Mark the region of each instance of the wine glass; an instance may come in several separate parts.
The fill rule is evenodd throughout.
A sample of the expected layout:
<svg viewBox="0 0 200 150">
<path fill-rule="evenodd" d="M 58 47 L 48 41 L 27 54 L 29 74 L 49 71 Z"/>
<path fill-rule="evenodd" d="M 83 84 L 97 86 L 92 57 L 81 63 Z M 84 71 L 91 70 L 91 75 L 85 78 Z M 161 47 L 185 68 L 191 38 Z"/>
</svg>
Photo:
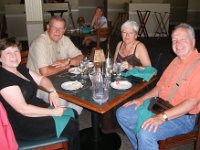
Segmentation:
<svg viewBox="0 0 200 150">
<path fill-rule="evenodd" d="M 79 66 L 78 69 L 79 70 L 81 74 L 81 79 L 80 81 L 83 85 L 86 81 L 84 79 L 84 73 L 86 69 L 86 66 L 84 62 L 82 61 L 81 61 Z"/>
</svg>

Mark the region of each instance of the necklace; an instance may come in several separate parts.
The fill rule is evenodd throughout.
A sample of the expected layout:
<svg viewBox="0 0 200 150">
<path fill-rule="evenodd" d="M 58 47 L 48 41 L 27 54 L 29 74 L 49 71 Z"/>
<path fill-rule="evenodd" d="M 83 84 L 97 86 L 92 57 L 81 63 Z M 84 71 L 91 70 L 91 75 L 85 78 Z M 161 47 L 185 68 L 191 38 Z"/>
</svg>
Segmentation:
<svg viewBox="0 0 200 150">
<path fill-rule="evenodd" d="M 132 54 L 133 48 L 133 47 L 135 44 L 135 42 L 132 43 L 128 45 L 132 45 L 130 46 L 128 46 L 124 43 L 122 47 L 122 53 L 124 57 L 126 57 Z"/>
</svg>

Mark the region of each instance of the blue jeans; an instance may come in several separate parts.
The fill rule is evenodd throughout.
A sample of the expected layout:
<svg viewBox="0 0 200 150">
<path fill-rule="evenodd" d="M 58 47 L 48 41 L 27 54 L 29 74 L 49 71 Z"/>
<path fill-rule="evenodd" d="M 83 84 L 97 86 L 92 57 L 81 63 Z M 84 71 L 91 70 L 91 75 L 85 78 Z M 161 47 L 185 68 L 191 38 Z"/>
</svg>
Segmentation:
<svg viewBox="0 0 200 150">
<path fill-rule="evenodd" d="M 187 133 L 193 130 L 195 126 L 196 122 L 197 115 L 186 115 L 167 121 L 160 125 L 155 133 L 152 131 L 150 132 L 141 128 L 137 134 L 133 134 L 135 133 L 133 131 L 137 123 L 138 115 L 136 111 L 134 110 L 135 104 L 132 105 L 128 107 L 123 107 L 123 106 L 118 109 L 116 113 L 117 120 L 121 127 L 124 131 L 128 137 L 132 145 L 133 149 L 138 150 L 159 150 L 159 148 L 158 141 L 161 140 L 178 135 Z"/>
</svg>

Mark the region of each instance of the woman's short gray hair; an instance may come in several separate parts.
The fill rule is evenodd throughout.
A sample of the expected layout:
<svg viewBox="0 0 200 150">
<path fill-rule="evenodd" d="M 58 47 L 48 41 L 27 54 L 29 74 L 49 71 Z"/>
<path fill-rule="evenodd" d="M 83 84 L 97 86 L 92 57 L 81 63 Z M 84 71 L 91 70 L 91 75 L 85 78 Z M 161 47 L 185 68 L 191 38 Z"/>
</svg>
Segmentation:
<svg viewBox="0 0 200 150">
<path fill-rule="evenodd" d="M 135 33 L 138 34 L 139 27 L 138 26 L 137 22 L 136 22 L 132 20 L 127 20 L 127 21 L 123 23 L 121 27 L 121 31 L 122 31 L 126 28 L 132 28 Z"/>
</svg>

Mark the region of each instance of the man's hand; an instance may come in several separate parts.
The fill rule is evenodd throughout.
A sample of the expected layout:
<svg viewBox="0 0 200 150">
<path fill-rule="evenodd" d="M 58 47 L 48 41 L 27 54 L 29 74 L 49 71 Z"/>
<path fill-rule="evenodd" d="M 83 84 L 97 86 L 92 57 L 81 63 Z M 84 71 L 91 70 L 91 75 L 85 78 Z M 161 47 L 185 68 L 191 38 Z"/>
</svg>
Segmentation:
<svg viewBox="0 0 200 150">
<path fill-rule="evenodd" d="M 163 118 L 161 114 L 154 116 L 148 119 L 143 123 L 141 127 L 145 130 L 147 130 L 148 129 L 149 133 L 152 129 L 154 133 L 157 131 L 158 126 L 162 124 L 165 120 Z"/>
<path fill-rule="evenodd" d="M 58 60 L 54 62 L 51 66 L 58 68 L 63 68 L 64 67 L 69 68 L 70 66 L 70 59 L 67 60 L 65 59 L 61 60 Z"/>
<path fill-rule="evenodd" d="M 135 110 L 137 110 L 140 105 L 143 104 L 144 101 L 141 99 L 135 99 L 133 100 L 128 102 L 123 105 L 123 107 L 128 107 L 133 104 L 137 105 L 135 106 Z"/>
</svg>

